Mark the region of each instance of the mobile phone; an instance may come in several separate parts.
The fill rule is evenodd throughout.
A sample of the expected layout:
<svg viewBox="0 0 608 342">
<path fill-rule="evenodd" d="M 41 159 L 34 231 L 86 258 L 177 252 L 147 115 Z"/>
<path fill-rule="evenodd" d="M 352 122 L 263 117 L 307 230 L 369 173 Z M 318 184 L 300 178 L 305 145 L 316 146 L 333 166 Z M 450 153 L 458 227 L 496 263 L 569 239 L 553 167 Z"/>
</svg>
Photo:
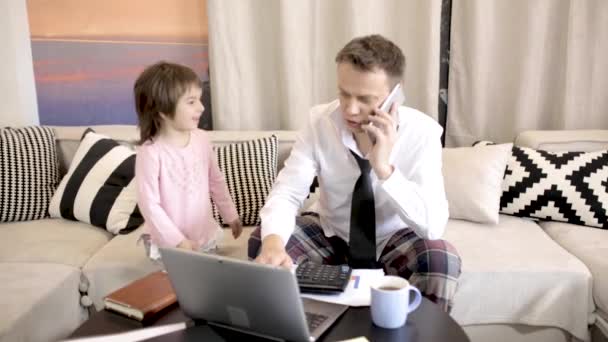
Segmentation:
<svg viewBox="0 0 608 342">
<path fill-rule="evenodd" d="M 393 103 L 395 103 L 399 106 L 403 104 L 405 101 L 405 96 L 402 90 L 401 85 L 399 82 L 391 91 L 384 101 L 380 107 L 380 110 L 387 112 L 389 111 Z"/>
<path fill-rule="evenodd" d="M 405 101 L 405 96 L 402 90 L 401 84 L 397 83 L 383 102 L 379 108 L 381 110 L 388 113 L 393 103 L 394 103 L 398 106 L 402 105 Z M 376 143 L 375 139 L 372 134 L 367 134 L 374 145 Z M 372 125 L 371 121 L 369 125 Z M 372 115 L 374 115 L 373 113 L 372 111 Z"/>
</svg>

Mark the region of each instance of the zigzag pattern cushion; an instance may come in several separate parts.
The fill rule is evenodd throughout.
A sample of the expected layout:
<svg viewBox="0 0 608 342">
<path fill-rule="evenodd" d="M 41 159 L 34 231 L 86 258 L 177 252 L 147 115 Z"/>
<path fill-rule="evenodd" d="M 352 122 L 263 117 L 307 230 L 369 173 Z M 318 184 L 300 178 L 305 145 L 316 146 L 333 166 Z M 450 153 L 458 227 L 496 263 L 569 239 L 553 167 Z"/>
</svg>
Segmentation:
<svg viewBox="0 0 608 342">
<path fill-rule="evenodd" d="M 588 152 L 549 152 L 522 147 L 513 147 L 512 154 L 508 162 L 503 182 L 503 192 L 500 205 L 502 213 L 518 216 L 565 222 L 575 224 L 608 229 L 608 151 Z"/>
<path fill-rule="evenodd" d="M 273 135 L 269 137 L 221 146 L 214 148 L 220 169 L 224 174 L 229 191 L 244 225 L 260 225 L 259 212 L 263 206 L 276 177 L 278 152 L 278 138 Z M 218 222 L 222 223 L 219 213 L 215 205 L 213 205 L 213 215 Z"/>
<path fill-rule="evenodd" d="M 96 133 L 88 129 L 84 134 L 67 173 L 61 181 L 57 190 L 51 201 L 49 209 L 51 217 L 62 218 L 84 222 L 106 229 L 114 234 L 130 232 L 140 226 L 144 220 L 138 209 L 136 195 L 134 176 L 135 160 L 135 151 L 105 136 Z"/>
<path fill-rule="evenodd" d="M 31 127 L 15 128 L 6 127 L 0 129 L 0 222 L 26 221 L 40 219 L 48 216 L 48 206 L 59 180 L 59 174 L 54 132 L 50 127 L 32 126 Z"/>
</svg>

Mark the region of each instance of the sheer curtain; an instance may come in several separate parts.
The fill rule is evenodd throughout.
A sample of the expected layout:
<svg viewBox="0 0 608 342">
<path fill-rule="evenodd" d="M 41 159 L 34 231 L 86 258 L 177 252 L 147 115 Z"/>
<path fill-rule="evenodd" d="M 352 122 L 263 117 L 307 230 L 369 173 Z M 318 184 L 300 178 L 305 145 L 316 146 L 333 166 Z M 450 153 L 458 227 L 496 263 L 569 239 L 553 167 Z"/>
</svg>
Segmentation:
<svg viewBox="0 0 608 342">
<path fill-rule="evenodd" d="M 211 90 L 213 98 L 214 129 L 256 130 L 261 129 L 298 129 L 304 123 L 311 105 L 331 101 L 337 95 L 334 57 L 340 48 L 354 37 L 366 34 L 379 33 L 392 40 L 403 49 L 407 62 L 405 88 L 408 104 L 436 118 L 439 75 L 439 47 L 441 0 L 424 1 L 410 0 L 309 0 L 305 1 L 255 0 L 208 0 Z"/>
<path fill-rule="evenodd" d="M 511 141 L 520 131 L 532 129 L 608 129 L 608 0 L 520 0 L 502 1 L 468 0 L 464 1 L 453 1 L 448 109 L 446 144 L 450 146 L 469 145 L 476 140 L 487 139 L 502 142 Z"/>
</svg>

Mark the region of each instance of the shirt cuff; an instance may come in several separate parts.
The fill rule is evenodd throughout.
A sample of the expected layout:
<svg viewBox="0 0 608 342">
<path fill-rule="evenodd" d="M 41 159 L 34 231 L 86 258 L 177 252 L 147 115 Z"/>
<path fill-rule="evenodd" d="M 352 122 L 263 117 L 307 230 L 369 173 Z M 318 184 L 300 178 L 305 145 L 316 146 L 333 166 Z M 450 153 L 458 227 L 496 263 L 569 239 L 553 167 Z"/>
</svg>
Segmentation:
<svg viewBox="0 0 608 342">
<path fill-rule="evenodd" d="M 390 194 L 389 189 L 394 189 L 394 191 L 399 191 L 399 187 L 409 182 L 403 175 L 399 169 L 393 166 L 393 171 L 387 179 L 383 180 L 379 180 L 377 184 Z"/>
<path fill-rule="evenodd" d="M 276 220 L 276 222 L 263 222 L 261 228 L 261 240 L 263 241 L 265 237 L 274 234 L 278 235 L 283 241 L 283 246 L 285 246 L 293 233 L 293 229 L 295 225 L 295 217 L 291 220 L 283 220 L 283 224 L 278 224 L 280 220 Z M 286 229 L 286 227 L 293 227 L 290 229 Z"/>
</svg>

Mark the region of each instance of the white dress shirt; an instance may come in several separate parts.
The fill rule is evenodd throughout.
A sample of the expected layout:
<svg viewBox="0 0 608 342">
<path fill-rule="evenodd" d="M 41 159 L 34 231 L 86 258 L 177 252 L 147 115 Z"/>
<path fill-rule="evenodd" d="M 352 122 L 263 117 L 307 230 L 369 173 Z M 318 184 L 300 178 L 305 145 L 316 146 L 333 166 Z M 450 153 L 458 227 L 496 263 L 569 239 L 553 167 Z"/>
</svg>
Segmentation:
<svg viewBox="0 0 608 342">
<path fill-rule="evenodd" d="M 360 175 L 360 170 L 349 149 L 362 156 L 352 135 L 345 125 L 339 107 L 339 101 L 312 107 L 306 127 L 300 131 L 290 155 L 275 182 L 264 207 L 260 213 L 262 224 L 261 234 L 262 239 L 271 234 L 278 234 L 286 244 L 294 230 L 297 211 L 307 196 L 313 179 L 317 176 L 319 184 L 319 199 L 311 209 L 319 214 L 324 233 L 328 237 L 336 235 L 348 243 L 349 238 L 352 195 L 355 183 Z M 442 165 L 441 126 L 430 117 L 412 108 L 401 106 L 398 110 L 398 128 L 396 141 L 388 160 L 395 170 L 385 181 L 379 180 L 372 169 L 371 176 L 375 200 L 377 256 L 381 253 L 389 238 L 398 230 L 409 226 L 419 236 L 426 239 L 437 239 L 442 236 L 448 217 L 448 206 L 443 184 Z"/>
</svg>

